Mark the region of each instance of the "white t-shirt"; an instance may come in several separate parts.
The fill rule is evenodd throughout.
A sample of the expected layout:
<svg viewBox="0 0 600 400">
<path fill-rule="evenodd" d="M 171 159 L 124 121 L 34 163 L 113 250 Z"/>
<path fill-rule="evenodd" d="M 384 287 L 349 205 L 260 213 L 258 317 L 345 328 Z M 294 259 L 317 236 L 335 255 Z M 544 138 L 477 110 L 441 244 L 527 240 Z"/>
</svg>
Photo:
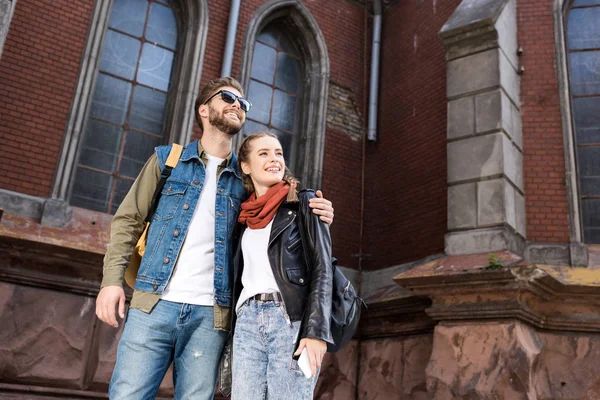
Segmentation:
<svg viewBox="0 0 600 400">
<path fill-rule="evenodd" d="M 239 299 L 236 305 L 236 310 L 249 298 L 260 293 L 273 293 L 279 291 L 268 257 L 268 246 L 273 220 L 265 228 L 259 229 L 255 229 L 247 228 L 244 232 L 241 243 L 244 262 L 244 267 L 242 275 L 242 282 L 243 288 Z"/>
<path fill-rule="evenodd" d="M 175 302 L 199 305 L 214 305 L 214 251 L 217 172 L 218 166 L 225 160 L 206 154 L 207 162 L 203 187 L 183 244 L 170 280 L 162 295 L 162 299 Z"/>
</svg>

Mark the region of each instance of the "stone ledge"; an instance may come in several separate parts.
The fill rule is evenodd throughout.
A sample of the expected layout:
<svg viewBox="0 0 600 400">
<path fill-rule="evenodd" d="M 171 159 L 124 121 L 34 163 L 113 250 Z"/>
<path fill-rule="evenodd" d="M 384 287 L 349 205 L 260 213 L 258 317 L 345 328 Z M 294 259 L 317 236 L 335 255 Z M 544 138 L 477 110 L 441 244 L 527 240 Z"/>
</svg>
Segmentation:
<svg viewBox="0 0 600 400">
<path fill-rule="evenodd" d="M 487 27 L 492 27 L 500 15 L 504 7 L 508 0 L 463 0 L 448 20 L 443 26 L 439 34 L 445 41 L 458 35 Z"/>
<path fill-rule="evenodd" d="M 427 297 L 421 296 L 413 296 L 409 295 L 391 300 L 373 303 L 369 303 L 367 309 L 363 311 L 357 336 L 360 340 L 403 335 L 412 335 L 432 332 L 437 322 L 427 315 L 425 311 L 431 305 L 431 301 Z"/>
<path fill-rule="evenodd" d="M 487 253 L 464 256 L 451 256 L 425 264 L 410 271 L 398 275 L 393 279 L 399 286 L 410 290 L 414 296 L 427 296 L 432 299 L 432 306 L 425 311 L 436 321 L 465 321 L 514 319 L 522 321 L 537 328 L 561 331 L 584 332 L 598 332 L 600 328 L 600 272 L 588 269 L 529 264 L 521 262 L 519 257 L 509 252 L 497 253 L 497 264 L 491 265 Z"/>
<path fill-rule="evenodd" d="M 96 296 L 99 290 L 102 277 L 102 255 L 48 244 L 7 237 L 0 237 L 0 281 L 55 290 L 62 292 L 74 293 L 89 296 Z"/>
<path fill-rule="evenodd" d="M 485 252 L 497 252 L 507 250 L 517 254 L 523 254 L 524 252 L 526 243 L 524 239 L 511 228 L 507 226 L 494 227 L 453 232 L 446 234 L 445 239 L 445 252 L 449 255 L 462 255 L 475 254 Z"/>
</svg>

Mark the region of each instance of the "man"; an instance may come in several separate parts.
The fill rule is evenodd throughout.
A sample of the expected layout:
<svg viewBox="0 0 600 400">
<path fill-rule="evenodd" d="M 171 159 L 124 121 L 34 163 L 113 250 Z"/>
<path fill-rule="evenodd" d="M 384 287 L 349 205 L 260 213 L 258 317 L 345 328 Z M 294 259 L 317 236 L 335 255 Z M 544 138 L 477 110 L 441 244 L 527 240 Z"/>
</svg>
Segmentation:
<svg viewBox="0 0 600 400">
<path fill-rule="evenodd" d="M 228 77 L 213 80 L 203 88 L 195 104 L 196 118 L 203 131 L 202 138 L 187 145 L 164 187 L 148 233 L 146 248 L 140 267 L 124 330 L 118 346 L 116 363 L 109 389 L 110 399 L 153 399 L 172 361 L 176 399 L 212 399 L 217 379 L 218 364 L 228 333 L 231 313 L 232 237 L 240 206 L 246 195 L 236 157 L 232 150 L 233 137 L 243 126 L 250 103 L 244 99 L 242 87 L 235 79 Z M 104 275 L 96 306 L 96 315 L 103 321 L 117 328 L 116 309 L 121 319 L 125 317 L 124 272 L 136 242 L 144 229 L 144 220 L 151 206 L 151 200 L 170 150 L 170 146 L 160 146 L 147 162 L 113 218 L 110 241 L 104 261 Z M 331 223 L 334 211 L 329 201 L 318 197 L 313 205 L 314 211 L 326 222 Z"/>
</svg>

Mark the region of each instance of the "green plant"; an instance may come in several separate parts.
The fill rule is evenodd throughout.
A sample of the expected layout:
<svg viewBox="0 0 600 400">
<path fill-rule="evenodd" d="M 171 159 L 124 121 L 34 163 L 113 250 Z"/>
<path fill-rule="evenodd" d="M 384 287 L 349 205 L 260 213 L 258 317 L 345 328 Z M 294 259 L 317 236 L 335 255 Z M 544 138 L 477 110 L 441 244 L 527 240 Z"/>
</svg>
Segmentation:
<svg viewBox="0 0 600 400">
<path fill-rule="evenodd" d="M 497 256 L 493 253 L 491 253 L 488 258 L 489 263 L 487 269 L 499 269 L 504 268 L 504 266 L 500 260 L 498 260 Z"/>
</svg>

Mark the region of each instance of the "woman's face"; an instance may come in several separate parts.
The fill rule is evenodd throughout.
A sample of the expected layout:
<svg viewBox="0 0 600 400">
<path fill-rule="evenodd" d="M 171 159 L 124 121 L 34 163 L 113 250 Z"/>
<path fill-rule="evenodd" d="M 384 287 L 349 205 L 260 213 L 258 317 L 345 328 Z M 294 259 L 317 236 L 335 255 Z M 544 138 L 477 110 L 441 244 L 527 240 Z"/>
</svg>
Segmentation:
<svg viewBox="0 0 600 400">
<path fill-rule="evenodd" d="M 249 144 L 248 162 L 241 162 L 242 171 L 251 177 L 256 193 L 257 197 L 265 193 L 268 189 L 282 180 L 285 172 L 285 163 L 280 142 L 276 138 L 265 136 L 252 140 Z"/>
</svg>

